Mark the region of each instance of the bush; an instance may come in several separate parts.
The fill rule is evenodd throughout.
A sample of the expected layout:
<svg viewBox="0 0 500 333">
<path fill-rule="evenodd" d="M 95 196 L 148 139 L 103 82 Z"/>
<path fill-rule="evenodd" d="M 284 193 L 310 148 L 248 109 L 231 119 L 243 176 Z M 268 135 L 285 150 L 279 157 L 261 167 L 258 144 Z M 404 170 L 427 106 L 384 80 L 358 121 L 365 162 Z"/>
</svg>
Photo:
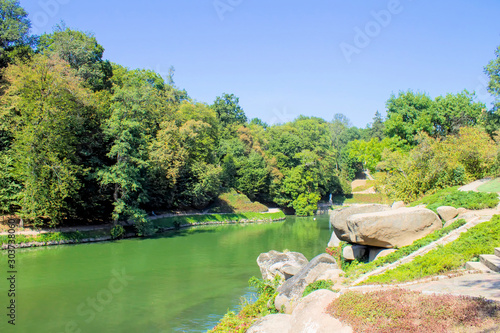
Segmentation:
<svg viewBox="0 0 500 333">
<path fill-rule="evenodd" d="M 125 229 L 120 225 L 116 225 L 110 230 L 110 234 L 113 240 L 114 239 L 121 238 L 125 233 Z"/>
<path fill-rule="evenodd" d="M 213 329 L 207 332 L 209 333 L 222 332 L 231 332 L 243 333 L 259 318 L 271 314 L 278 313 L 274 306 L 274 301 L 277 294 L 276 290 L 281 282 L 281 281 L 278 275 L 273 281 L 266 281 L 253 277 L 249 281 L 249 285 L 254 288 L 255 288 L 259 298 L 253 303 L 246 301 L 242 304 L 242 310 L 237 314 L 230 310 Z"/>
<path fill-rule="evenodd" d="M 314 291 L 322 289 L 327 289 L 331 290 L 331 288 L 333 285 L 333 281 L 329 280 L 318 280 L 308 285 L 305 289 L 302 296 L 304 297 L 308 295 Z"/>
</svg>

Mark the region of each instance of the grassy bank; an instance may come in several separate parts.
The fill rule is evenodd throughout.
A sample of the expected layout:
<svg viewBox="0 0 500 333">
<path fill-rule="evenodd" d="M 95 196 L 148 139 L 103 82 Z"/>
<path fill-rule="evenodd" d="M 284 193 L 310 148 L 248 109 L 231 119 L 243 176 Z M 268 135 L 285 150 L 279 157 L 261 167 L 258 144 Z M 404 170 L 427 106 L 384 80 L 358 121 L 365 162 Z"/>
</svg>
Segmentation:
<svg viewBox="0 0 500 333">
<path fill-rule="evenodd" d="M 72 232 L 55 232 L 45 233 L 33 235 L 28 235 L 16 234 L 15 240 L 15 244 L 29 243 L 36 242 L 42 243 L 45 242 L 50 242 L 73 241 L 78 242 L 84 239 L 94 238 L 98 238 L 110 236 L 109 230 L 103 230 L 80 231 Z M 9 240 L 8 235 L 2 235 L 0 238 L 0 242 L 3 244 L 7 244 Z"/>
<path fill-rule="evenodd" d="M 397 251 L 368 263 L 354 261 L 349 264 L 343 263 L 342 267 L 346 273 L 345 274 L 349 281 L 352 281 L 361 275 L 388 264 L 395 262 L 400 259 L 445 236 L 454 230 L 465 224 L 466 220 L 460 219 L 449 226 L 435 231 L 432 233 L 422 238 L 415 241 L 410 245 L 399 248 Z"/>
<path fill-rule="evenodd" d="M 215 222 L 268 222 L 285 219 L 285 213 L 281 212 L 269 213 L 259 213 L 253 212 L 239 213 L 217 214 L 190 215 L 166 217 L 154 220 L 153 221 L 156 227 L 166 228 L 189 224 L 194 225 L 202 223 Z"/>
<path fill-rule="evenodd" d="M 430 276 L 433 276 L 462 268 L 467 261 L 473 261 L 478 259 L 479 255 L 484 254 L 494 254 L 494 247 L 500 247 L 500 215 L 496 215 L 490 221 L 482 223 L 470 229 L 461 235 L 457 240 L 442 247 L 439 247 L 420 257 L 416 257 L 412 262 L 405 264 L 379 275 L 373 276 L 366 280 L 363 284 L 382 284 L 406 282 Z"/>
<path fill-rule="evenodd" d="M 433 194 L 424 197 L 411 203 L 410 206 L 423 205 L 421 204 L 427 205 L 428 208 L 434 211 L 441 206 L 451 206 L 457 208 L 462 207 L 468 209 L 475 210 L 489 208 L 493 208 L 497 206 L 499 202 L 498 195 L 495 193 L 487 193 L 468 191 L 458 191 L 458 187 L 449 187 L 451 188 L 442 189 Z"/>
</svg>

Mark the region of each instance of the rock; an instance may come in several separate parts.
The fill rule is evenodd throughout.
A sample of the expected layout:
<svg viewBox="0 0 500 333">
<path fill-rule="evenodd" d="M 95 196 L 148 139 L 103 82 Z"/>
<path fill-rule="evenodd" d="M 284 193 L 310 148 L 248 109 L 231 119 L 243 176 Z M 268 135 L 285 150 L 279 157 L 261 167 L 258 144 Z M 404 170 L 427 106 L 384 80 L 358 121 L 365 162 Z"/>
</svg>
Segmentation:
<svg viewBox="0 0 500 333">
<path fill-rule="evenodd" d="M 351 243 L 387 248 L 400 247 L 412 244 L 416 240 L 421 238 L 438 229 L 442 228 L 442 223 L 439 217 L 433 211 L 423 208 L 400 208 L 395 210 L 351 215 L 347 220 L 347 224 L 349 231 L 349 238 Z"/>
<path fill-rule="evenodd" d="M 338 247 L 340 245 L 340 241 L 335 233 L 336 232 L 332 232 L 332 235 L 330 240 L 327 246 L 330 247 Z"/>
<path fill-rule="evenodd" d="M 444 222 L 447 222 L 452 219 L 456 217 L 459 213 L 457 209 L 453 207 L 449 206 L 441 206 L 436 209 L 438 214 Z"/>
<path fill-rule="evenodd" d="M 405 203 L 402 201 L 397 201 L 393 203 L 391 207 L 391 209 L 396 209 L 400 208 L 405 207 Z"/>
<path fill-rule="evenodd" d="M 278 275 L 285 280 L 296 274 L 303 267 L 309 262 L 303 254 L 296 252 L 288 252 L 284 253 L 272 250 L 266 253 L 261 253 L 257 260 L 262 276 L 263 280 L 273 280 L 276 275 Z"/>
<path fill-rule="evenodd" d="M 356 245 L 352 245 L 344 247 L 343 252 L 343 258 L 351 261 L 357 259 L 362 259 L 365 254 L 367 250 L 367 247 L 362 245 L 358 245 L 354 244 Z"/>
<path fill-rule="evenodd" d="M 384 257 L 396 251 L 396 249 L 392 249 L 382 248 L 371 247 L 369 250 L 369 262 L 376 260 L 378 258 Z"/>
<path fill-rule="evenodd" d="M 275 300 L 275 308 L 280 311 L 283 306 L 287 314 L 291 313 L 297 302 L 302 296 L 303 293 L 308 284 L 315 282 L 321 276 L 325 275 L 327 271 L 331 270 L 337 273 L 339 269 L 333 257 L 325 253 L 315 257 L 294 276 L 284 282 L 277 290 L 278 294 Z"/>
<path fill-rule="evenodd" d="M 390 210 L 390 207 L 386 205 L 376 204 L 365 204 L 363 205 L 355 205 L 348 207 L 336 210 L 330 213 L 330 222 L 338 239 L 345 241 L 350 241 L 349 236 L 349 230 L 347 226 L 347 220 L 351 215 L 363 213 L 370 213 L 386 211 Z"/>
<path fill-rule="evenodd" d="M 256 321 L 246 332 L 249 333 L 270 333 L 281 332 L 286 333 L 290 331 L 291 327 L 291 315 L 283 314 L 272 314 L 261 318 Z"/>
<path fill-rule="evenodd" d="M 457 209 L 459 215 L 463 214 L 467 212 L 467 210 L 468 209 L 461 207 Z"/>
<path fill-rule="evenodd" d="M 339 294 L 326 290 L 317 290 L 300 300 L 296 307 L 293 311 L 291 317 L 291 326 L 288 333 L 302 333 L 306 332 L 323 333 L 339 332 L 340 333 L 352 333 L 352 328 L 345 326 L 338 320 L 325 312 L 330 303 L 334 301 L 339 295 Z M 275 331 L 279 333 L 283 331 Z"/>
</svg>

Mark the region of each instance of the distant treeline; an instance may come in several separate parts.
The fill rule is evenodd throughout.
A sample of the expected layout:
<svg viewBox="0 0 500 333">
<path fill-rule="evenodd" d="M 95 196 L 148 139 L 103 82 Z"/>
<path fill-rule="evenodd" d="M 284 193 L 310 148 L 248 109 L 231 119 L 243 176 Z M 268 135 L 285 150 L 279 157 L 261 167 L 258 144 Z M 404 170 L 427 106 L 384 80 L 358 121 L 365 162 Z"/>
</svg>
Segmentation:
<svg viewBox="0 0 500 333">
<path fill-rule="evenodd" d="M 496 171 L 497 157 L 496 131 L 499 123 L 496 108 L 489 110 L 468 91 L 432 99 L 425 94 L 408 91 L 389 97 L 386 120 L 377 111 L 372 123 L 363 129 L 353 127 L 345 115 L 332 113 L 332 120 L 301 116 L 291 122 L 269 126 L 259 119 L 248 120 L 236 96 L 224 93 L 210 105 L 197 102 L 184 91 L 175 86 L 172 69 L 166 79 L 151 70 L 129 69 L 103 59 L 104 49 L 91 34 L 58 25 L 52 33 L 39 36 L 30 35 L 27 14 L 14 0 L 0 0 L 0 214 L 16 214 L 34 223 L 63 224 L 70 220 L 109 221 L 134 220 L 138 226 L 147 225 L 147 212 L 174 209 L 205 208 L 220 194 L 234 188 L 254 200 L 290 208 L 300 215 L 311 215 L 321 199 L 328 200 L 330 195 L 350 194 L 350 180 L 364 168 L 383 173 L 380 189 L 395 197 L 410 199 L 433 189 L 462 183 Z M 492 79 L 491 92 L 498 97 L 498 55 L 486 68 Z"/>
</svg>

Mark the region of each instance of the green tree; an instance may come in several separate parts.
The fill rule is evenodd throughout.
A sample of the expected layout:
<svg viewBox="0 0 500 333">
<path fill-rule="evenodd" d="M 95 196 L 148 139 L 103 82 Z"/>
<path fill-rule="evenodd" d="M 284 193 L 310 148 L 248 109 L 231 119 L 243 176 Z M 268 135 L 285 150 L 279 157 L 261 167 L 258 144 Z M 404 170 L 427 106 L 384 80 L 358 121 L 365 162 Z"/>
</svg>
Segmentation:
<svg viewBox="0 0 500 333">
<path fill-rule="evenodd" d="M 12 63 L 14 59 L 19 57 L 24 58 L 33 52 L 30 47 L 34 42 L 34 38 L 29 35 L 29 31 L 31 27 L 31 23 L 28 17 L 28 13 L 22 8 L 17 0 L 0 0 L 0 68 L 6 67 L 8 63 Z"/>
<path fill-rule="evenodd" d="M 415 93 L 411 91 L 400 92 L 398 96 L 392 95 L 386 104 L 387 110 L 387 119 L 385 123 L 386 133 L 389 137 L 398 136 L 411 144 L 416 144 L 415 135 L 423 131 L 433 136 L 434 122 L 436 120 L 435 111 L 433 107 L 433 100 L 425 94 L 421 93 Z"/>
<path fill-rule="evenodd" d="M 376 111 L 373 121 L 369 129 L 369 134 L 371 138 L 377 138 L 380 140 L 384 139 L 385 135 L 384 133 L 385 127 L 383 119 L 379 111 Z"/>
<path fill-rule="evenodd" d="M 210 106 L 214 110 L 221 125 L 227 131 L 223 131 L 229 135 L 234 134 L 234 126 L 239 127 L 238 126 L 247 122 L 247 118 L 243 110 L 239 104 L 239 98 L 232 94 L 225 93 L 221 96 L 216 98 L 215 102 Z"/>
<path fill-rule="evenodd" d="M 25 218 L 32 220 L 47 218 L 53 223 L 59 223 L 64 218 L 70 216 L 71 208 L 67 201 L 76 194 L 81 186 L 80 177 L 84 172 L 80 164 L 76 150 L 78 139 L 77 135 L 81 130 L 82 122 L 81 115 L 86 114 L 86 110 L 93 102 L 91 93 L 82 87 L 82 83 L 64 61 L 54 57 L 49 58 L 42 55 L 36 55 L 31 62 L 9 67 L 5 73 L 10 85 L 3 100 L 5 108 L 2 113 L 3 123 L 12 129 L 13 142 L 11 149 L 15 167 L 16 179 L 22 186 L 18 201 L 21 208 L 21 215 Z"/>
<path fill-rule="evenodd" d="M 100 45 L 92 34 L 70 29 L 64 26 L 58 25 L 52 34 L 45 34 L 40 37 L 39 52 L 49 55 L 54 54 L 66 61 L 77 71 L 78 76 L 82 78 L 87 84 L 91 88 L 95 91 L 111 88 L 111 84 L 110 79 L 112 75 L 112 66 L 110 62 L 102 59 L 104 50 L 103 46 Z"/>
</svg>

